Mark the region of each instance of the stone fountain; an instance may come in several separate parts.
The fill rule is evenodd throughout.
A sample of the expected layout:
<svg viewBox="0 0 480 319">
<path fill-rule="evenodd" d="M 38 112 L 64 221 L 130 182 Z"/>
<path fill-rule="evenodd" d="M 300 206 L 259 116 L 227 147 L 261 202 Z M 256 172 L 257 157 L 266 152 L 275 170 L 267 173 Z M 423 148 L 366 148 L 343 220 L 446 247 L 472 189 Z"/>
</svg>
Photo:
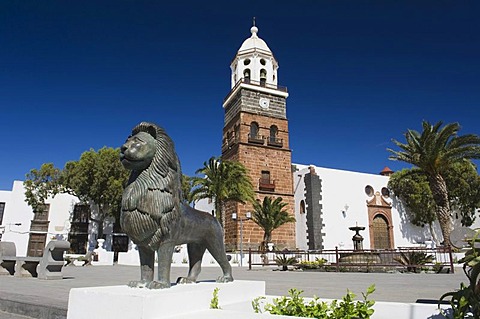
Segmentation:
<svg viewBox="0 0 480 319">
<path fill-rule="evenodd" d="M 364 251 L 363 246 L 363 242 L 364 238 L 359 232 L 365 230 L 365 226 L 358 226 L 357 222 L 356 225 L 348 228 L 356 233 L 354 235 L 352 238 L 354 248 L 352 252 L 340 253 L 339 262 L 347 264 L 374 264 L 382 262 L 378 253 L 374 253 L 370 251 Z"/>
<path fill-rule="evenodd" d="M 349 230 L 355 231 L 355 235 L 352 237 L 354 248 L 355 251 L 359 250 L 363 250 L 363 240 L 364 240 L 363 236 L 361 236 L 359 232 L 365 230 L 365 227 L 363 226 L 358 226 L 358 224 L 356 224 L 356 226 L 349 227 Z"/>
</svg>

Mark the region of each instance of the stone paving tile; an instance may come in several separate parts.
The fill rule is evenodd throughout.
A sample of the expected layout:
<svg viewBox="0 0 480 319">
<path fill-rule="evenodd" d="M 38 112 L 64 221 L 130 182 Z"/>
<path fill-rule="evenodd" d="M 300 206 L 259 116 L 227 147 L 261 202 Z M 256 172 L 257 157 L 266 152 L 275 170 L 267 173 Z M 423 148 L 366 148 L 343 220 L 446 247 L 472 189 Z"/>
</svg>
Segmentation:
<svg viewBox="0 0 480 319">
<path fill-rule="evenodd" d="M 271 295 L 286 295 L 289 288 L 297 288 L 304 291 L 303 296 L 308 297 L 316 296 L 327 299 L 337 299 L 342 297 L 348 289 L 361 298 L 361 292 L 365 291 L 370 284 L 375 284 L 376 289 L 371 298 L 377 301 L 404 302 L 412 303 L 419 299 L 438 299 L 444 292 L 458 289 L 461 281 L 466 282 L 466 278 L 460 269 L 454 274 L 423 274 L 401 273 L 337 273 L 290 271 L 286 272 L 260 268 L 255 268 L 250 271 L 245 268 L 234 267 L 233 273 L 236 280 L 262 280 L 266 282 L 266 294 Z M 12 276 L 0 276 L 0 303 L 10 300 L 32 305 L 48 307 L 66 312 L 68 304 L 68 295 L 71 288 L 84 287 L 124 285 L 129 281 L 138 279 L 140 275 L 139 267 L 133 266 L 114 265 L 110 266 L 68 267 L 64 268 L 64 280 L 41 280 L 34 278 L 16 278 Z M 219 267 L 204 267 L 198 280 L 213 280 L 222 274 Z M 172 267 L 171 279 L 173 283 L 180 276 L 185 276 L 188 270 L 186 267 Z"/>
</svg>

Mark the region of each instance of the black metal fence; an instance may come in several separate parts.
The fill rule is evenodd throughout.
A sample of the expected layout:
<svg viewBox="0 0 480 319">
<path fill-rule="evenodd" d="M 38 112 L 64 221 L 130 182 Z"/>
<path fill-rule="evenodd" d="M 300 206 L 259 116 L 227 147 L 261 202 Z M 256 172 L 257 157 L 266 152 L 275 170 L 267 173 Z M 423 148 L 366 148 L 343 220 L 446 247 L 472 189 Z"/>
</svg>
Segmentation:
<svg viewBox="0 0 480 319">
<path fill-rule="evenodd" d="M 386 250 L 358 250 L 340 249 L 336 248 L 332 250 L 310 251 L 292 251 L 288 250 L 267 252 L 255 251 L 250 249 L 248 261 L 250 270 L 254 266 L 282 266 L 287 264 L 291 267 L 305 269 L 315 269 L 319 271 L 328 271 L 339 272 L 343 271 L 366 272 L 380 272 L 399 271 L 418 272 L 425 270 L 440 273 L 454 273 L 453 254 L 450 247 L 425 248 L 415 247 L 409 247 Z"/>
</svg>

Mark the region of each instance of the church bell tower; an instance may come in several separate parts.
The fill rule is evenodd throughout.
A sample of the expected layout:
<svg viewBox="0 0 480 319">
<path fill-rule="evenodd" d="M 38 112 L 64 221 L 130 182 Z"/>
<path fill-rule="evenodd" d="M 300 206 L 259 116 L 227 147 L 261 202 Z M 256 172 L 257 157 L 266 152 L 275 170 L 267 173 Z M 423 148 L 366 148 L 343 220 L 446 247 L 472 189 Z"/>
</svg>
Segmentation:
<svg viewBox="0 0 480 319">
<path fill-rule="evenodd" d="M 222 159 L 239 161 L 246 167 L 255 190 L 257 199 L 262 202 L 265 197 L 269 196 L 273 198 L 282 197 L 282 201 L 288 204 L 284 209 L 294 216 L 294 204 L 291 157 L 289 142 L 288 122 L 286 114 L 286 100 L 288 96 L 287 89 L 278 85 L 278 63 L 265 41 L 258 37 L 258 28 L 254 25 L 250 30 L 252 35 L 245 40 L 237 52 L 231 63 L 231 90 L 224 100 L 223 107 L 225 112 L 224 119 L 222 153 Z M 240 237 L 243 233 L 243 248 L 259 249 L 263 238 L 263 230 L 252 221 L 247 219 L 247 212 L 254 212 L 251 204 L 230 203 L 226 210 L 225 240 L 227 248 L 238 249 L 241 241 Z M 277 249 L 290 248 L 295 248 L 295 223 L 288 223 L 273 231 L 272 240 Z M 237 220 L 230 218 L 236 212 Z"/>
</svg>

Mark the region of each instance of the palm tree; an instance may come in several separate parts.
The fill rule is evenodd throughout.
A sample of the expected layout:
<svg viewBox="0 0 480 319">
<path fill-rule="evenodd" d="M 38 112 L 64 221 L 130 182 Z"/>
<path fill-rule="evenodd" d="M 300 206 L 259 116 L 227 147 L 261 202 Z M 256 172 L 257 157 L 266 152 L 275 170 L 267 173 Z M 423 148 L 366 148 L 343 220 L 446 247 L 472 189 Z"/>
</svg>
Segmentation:
<svg viewBox="0 0 480 319">
<path fill-rule="evenodd" d="M 239 162 L 231 161 L 223 161 L 218 158 L 211 157 L 208 162 L 204 162 L 204 167 L 199 169 L 194 173 L 203 175 L 203 177 L 191 177 L 192 187 L 192 199 L 196 200 L 208 198 L 215 202 L 215 211 L 216 217 L 220 220 L 223 227 L 225 226 L 225 206 L 228 201 L 233 201 L 243 203 L 250 201 L 254 198 L 254 193 L 252 184 L 248 176 L 245 166 Z"/>
<path fill-rule="evenodd" d="M 182 200 L 186 205 L 190 205 L 193 201 L 192 194 L 192 184 L 191 177 L 190 177 L 186 175 L 182 174 L 181 182 L 182 192 L 182 196 L 183 194 Z"/>
<path fill-rule="evenodd" d="M 294 217 L 289 215 L 289 214 L 284 208 L 288 204 L 282 201 L 282 197 L 279 197 L 274 200 L 268 196 L 263 199 L 263 203 L 256 201 L 253 202 L 253 207 L 254 211 L 252 215 L 252 219 L 258 226 L 264 230 L 264 233 L 262 245 L 263 249 L 267 250 L 267 244 L 271 242 L 272 232 L 284 224 L 295 221 Z"/>
<path fill-rule="evenodd" d="M 405 133 L 406 143 L 402 143 L 396 140 L 392 141 L 402 150 L 398 151 L 388 149 L 392 154 L 389 158 L 392 160 L 397 160 L 412 164 L 424 172 L 427 177 L 436 207 L 436 215 L 439 221 L 445 245 L 449 247 L 450 243 L 449 236 L 453 228 L 453 221 L 450 208 L 448 191 L 444 177 L 444 175 L 454 164 L 467 160 L 480 158 L 480 137 L 474 134 L 470 134 L 459 136 L 457 134 L 461 126 L 457 123 L 450 123 L 442 127 L 442 121 L 432 125 L 426 121 L 422 122 L 423 129 L 422 133 L 410 129 Z"/>
</svg>

